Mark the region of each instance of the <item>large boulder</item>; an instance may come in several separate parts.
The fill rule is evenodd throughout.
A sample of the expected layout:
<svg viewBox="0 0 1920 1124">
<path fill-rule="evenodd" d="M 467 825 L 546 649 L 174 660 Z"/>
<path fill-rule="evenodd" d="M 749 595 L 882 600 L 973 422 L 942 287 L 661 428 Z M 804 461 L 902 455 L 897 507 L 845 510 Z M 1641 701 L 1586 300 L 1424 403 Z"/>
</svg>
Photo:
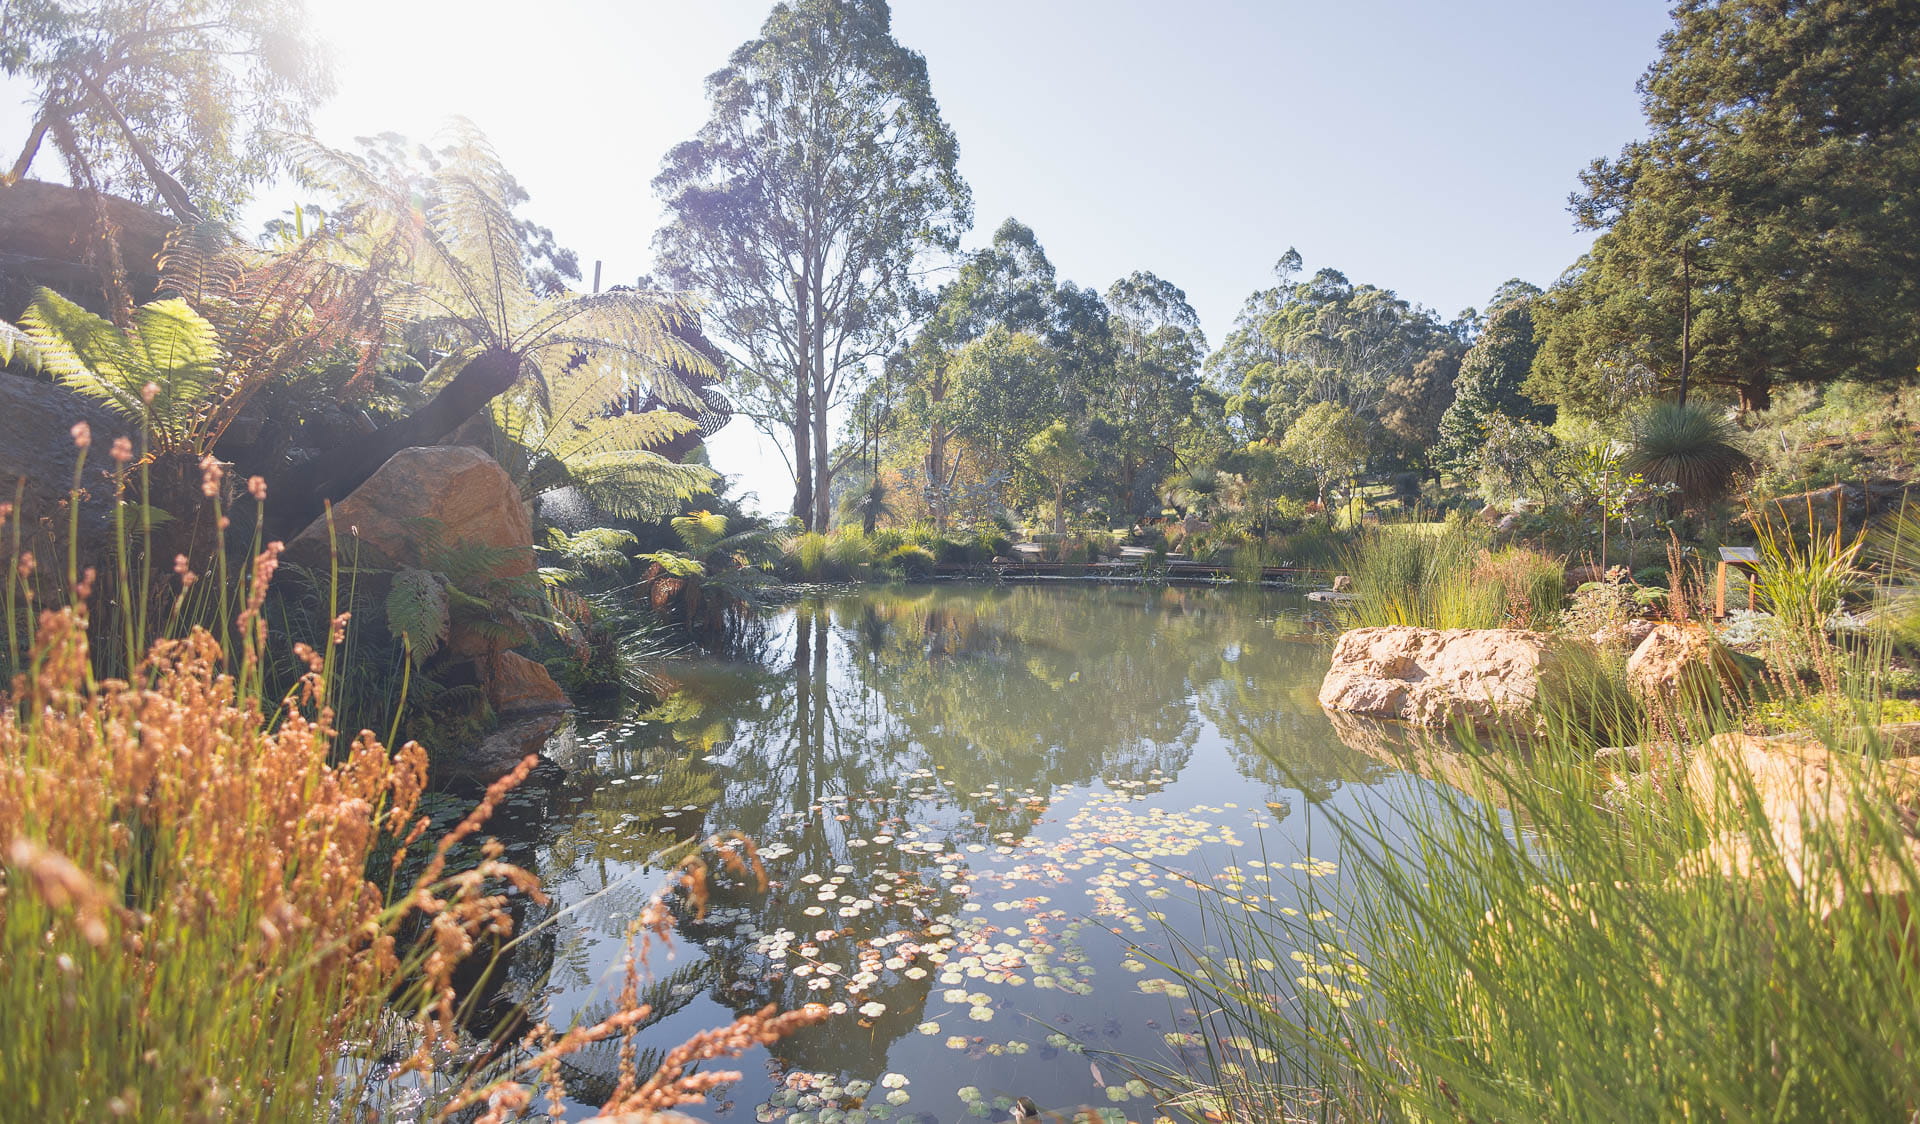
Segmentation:
<svg viewBox="0 0 1920 1124">
<path fill-rule="evenodd" d="M 530 511 L 506 471 L 483 451 L 465 444 L 407 448 L 392 456 L 369 479 L 332 508 L 332 527 L 342 566 L 357 565 L 361 570 L 444 569 L 452 552 L 479 553 L 485 563 L 482 573 L 462 577 L 463 586 L 478 586 L 531 574 L 535 567 Z M 324 573 L 331 564 L 327 519 L 322 515 L 289 542 L 286 560 Z M 456 628 L 445 645 L 452 656 L 489 657 L 528 639 L 510 630 L 492 629 L 486 633 Z"/>
<path fill-rule="evenodd" d="M 493 576 L 518 576 L 534 569 L 531 514 L 508 473 L 486 453 L 466 444 L 407 448 L 394 455 L 364 483 L 333 507 L 333 529 L 345 564 L 358 551 L 361 566 L 434 567 L 437 554 L 450 548 L 480 546 L 501 553 Z M 328 557 L 327 518 L 316 518 L 288 544 L 288 558 Z"/>
<path fill-rule="evenodd" d="M 96 313 L 106 312 L 104 275 L 117 267 L 136 303 L 153 297 L 158 282 L 158 260 L 175 222 L 123 198 L 103 193 L 88 193 L 66 185 L 28 179 L 0 189 L 0 318 L 16 319 L 40 285 L 56 289 Z"/>
<path fill-rule="evenodd" d="M 1419 727 L 1444 728 L 1465 725 L 1480 731 L 1530 731 L 1538 725 L 1538 708 L 1546 681 L 1559 669 L 1554 638 L 1540 632 L 1510 629 L 1434 629 L 1405 626 L 1385 626 L 1354 629 L 1340 636 L 1319 693 L 1320 704 L 1329 710 L 1403 720 Z"/>
<path fill-rule="evenodd" d="M 1654 625 L 1635 646 L 1625 668 L 1629 687 L 1646 702 L 1673 705 L 1684 703 L 1699 705 L 1719 697 L 1723 693 L 1744 689 L 1751 678 L 1746 662 L 1715 639 L 1705 625 L 1694 622 L 1663 622 Z"/>
<path fill-rule="evenodd" d="M 1685 776 L 1686 792 L 1717 830 L 1714 841 L 1683 866 L 1682 873 L 1752 878 L 1766 855 L 1775 860 L 1823 918 L 1846 906 L 1909 908 L 1907 868 L 1920 868 L 1920 842 L 1911 839 L 1920 797 L 1920 725 L 1900 724 L 1865 732 L 1836 748 L 1807 736 L 1760 737 L 1738 732 L 1718 734 L 1694 751 Z"/>
</svg>

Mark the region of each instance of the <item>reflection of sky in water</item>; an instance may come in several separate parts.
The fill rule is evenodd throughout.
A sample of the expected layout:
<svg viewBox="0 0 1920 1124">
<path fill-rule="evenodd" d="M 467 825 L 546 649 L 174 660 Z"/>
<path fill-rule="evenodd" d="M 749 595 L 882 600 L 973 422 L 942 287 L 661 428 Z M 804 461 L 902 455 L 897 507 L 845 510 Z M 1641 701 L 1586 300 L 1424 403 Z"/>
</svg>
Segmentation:
<svg viewBox="0 0 1920 1124">
<path fill-rule="evenodd" d="M 642 1049 L 659 1050 L 759 1006 L 840 1003 L 845 1013 L 742 1061 L 745 1080 L 695 1115 L 731 1120 L 1003 1120 L 1010 1097 L 1029 1096 L 1046 1109 L 1092 1104 L 1151 1119 L 1151 1102 L 1125 1098 L 1120 1066 L 1094 1067 L 1077 1046 L 1167 1060 L 1194 1022 L 1154 958 L 1168 956 L 1165 932 L 1198 933 L 1197 891 L 1179 875 L 1290 909 L 1302 884 L 1341 858 L 1324 813 L 1373 803 L 1393 768 L 1342 743 L 1313 700 L 1326 656 L 1301 634 L 1296 598 L 1251 590 L 939 587 L 812 598 L 775 615 L 758 661 L 678 667 L 661 705 L 586 732 L 582 768 L 541 800 L 551 805 L 516 851 L 542 874 L 564 915 L 521 954 L 514 978 L 548 977 L 556 1024 L 599 1013 L 619 984 L 623 930 L 660 882 L 661 850 L 716 831 L 737 830 L 760 842 L 773 883 L 767 894 L 722 889 L 704 920 L 677 899 L 674 957 L 652 956 L 655 1021 L 641 1036 Z M 568 1075 L 587 1101 L 618 1061 L 611 1043 Z"/>
</svg>

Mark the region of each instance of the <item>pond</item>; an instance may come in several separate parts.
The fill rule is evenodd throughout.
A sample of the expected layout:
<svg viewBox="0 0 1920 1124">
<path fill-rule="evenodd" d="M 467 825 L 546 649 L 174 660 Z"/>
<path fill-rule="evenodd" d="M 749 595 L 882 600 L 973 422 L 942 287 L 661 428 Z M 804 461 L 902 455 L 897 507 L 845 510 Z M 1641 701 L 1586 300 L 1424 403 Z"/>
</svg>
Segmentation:
<svg viewBox="0 0 1920 1124">
<path fill-rule="evenodd" d="M 1339 868 L 1339 845 L 1327 817 L 1382 801 L 1393 759 L 1348 748 L 1315 702 L 1326 651 L 1308 632 L 1302 598 L 1242 588 L 1113 588 L 1061 583 L 1044 587 L 937 584 L 814 596 L 767 614 L 754 660 L 690 662 L 668 668 L 659 704 L 580 729 L 578 756 L 565 780 L 503 812 L 513 858 L 536 868 L 554 897 L 553 914 L 508 968 L 509 987 L 544 993 L 557 1024 L 602 1013 L 619 989 L 626 930 L 690 841 L 734 830 L 757 842 L 771 885 L 719 891 L 704 916 L 676 893 L 674 949 L 651 953 L 653 1020 L 639 1040 L 652 1053 L 765 1005 L 837 1004 L 840 1015 L 741 1060 L 745 1077 L 692 1114 L 721 1121 L 1004 1120 L 1015 1096 L 1067 1118 L 1082 1104 L 1140 1120 L 1156 1114 L 1110 1053 L 1175 1064 L 1194 1022 L 1164 966 L 1171 932 L 1197 932 L 1199 897 L 1229 889 L 1290 910 L 1309 881 Z M 567 1074 L 584 1106 L 611 1087 L 619 1057 L 609 1044 L 579 1057 Z"/>
</svg>

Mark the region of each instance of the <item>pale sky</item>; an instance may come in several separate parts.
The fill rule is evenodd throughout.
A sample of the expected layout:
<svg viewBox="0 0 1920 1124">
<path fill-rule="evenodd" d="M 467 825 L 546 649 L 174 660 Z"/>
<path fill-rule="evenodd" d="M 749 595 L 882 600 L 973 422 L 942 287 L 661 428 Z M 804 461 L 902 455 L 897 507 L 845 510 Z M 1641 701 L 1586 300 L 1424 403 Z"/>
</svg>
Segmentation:
<svg viewBox="0 0 1920 1124">
<path fill-rule="evenodd" d="M 1635 86 L 1669 21 L 1661 0 L 1183 0 L 894 0 L 895 36 L 927 57 L 933 90 L 960 143 L 960 169 L 974 190 L 976 246 L 1009 214 L 1031 225 L 1064 279 L 1101 288 L 1134 269 L 1149 269 L 1185 289 L 1214 345 L 1287 247 L 1298 246 L 1310 271 L 1329 265 L 1447 314 L 1479 304 L 1509 276 L 1547 285 L 1586 247 L 1564 206 L 1581 167 L 1642 133 Z M 667 148 L 693 134 L 706 116 L 702 82 L 765 18 L 766 0 L 307 0 L 319 32 L 335 46 L 340 91 L 315 117 L 318 137 L 335 145 L 387 129 L 426 138 L 452 113 L 474 119 L 533 197 L 525 212 L 579 253 L 587 278 L 599 258 L 609 284 L 646 272 L 661 211 L 649 185 Z M 739 419 L 711 443 L 715 463 L 778 511 L 791 495 L 779 457 Z M 23 136 L 27 117 L 16 89 L 0 91 L 0 140 Z M 293 204 L 263 198 L 262 217 Z"/>
</svg>

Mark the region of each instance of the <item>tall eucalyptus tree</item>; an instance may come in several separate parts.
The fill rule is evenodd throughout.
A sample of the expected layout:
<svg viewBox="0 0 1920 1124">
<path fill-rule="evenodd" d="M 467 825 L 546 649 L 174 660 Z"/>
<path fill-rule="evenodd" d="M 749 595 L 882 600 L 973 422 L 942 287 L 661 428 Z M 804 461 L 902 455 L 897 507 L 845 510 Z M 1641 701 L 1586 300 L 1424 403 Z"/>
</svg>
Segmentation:
<svg viewBox="0 0 1920 1124">
<path fill-rule="evenodd" d="M 694 138 L 671 149 L 655 182 L 670 219 L 657 238 L 661 268 L 672 282 L 708 296 L 711 325 L 728 350 L 736 394 L 756 423 L 788 453 L 795 484 L 794 511 L 809 528 L 827 526 L 832 477 L 852 447 L 835 456 L 830 412 L 857 384 L 870 362 L 894 351 L 925 298 L 919 277 L 927 252 L 951 252 L 971 219 L 971 194 L 957 171 L 957 145 L 931 91 L 924 58 L 893 38 L 886 0 L 795 0 L 776 5 L 756 38 L 742 45 L 706 83 L 712 114 Z"/>
</svg>

